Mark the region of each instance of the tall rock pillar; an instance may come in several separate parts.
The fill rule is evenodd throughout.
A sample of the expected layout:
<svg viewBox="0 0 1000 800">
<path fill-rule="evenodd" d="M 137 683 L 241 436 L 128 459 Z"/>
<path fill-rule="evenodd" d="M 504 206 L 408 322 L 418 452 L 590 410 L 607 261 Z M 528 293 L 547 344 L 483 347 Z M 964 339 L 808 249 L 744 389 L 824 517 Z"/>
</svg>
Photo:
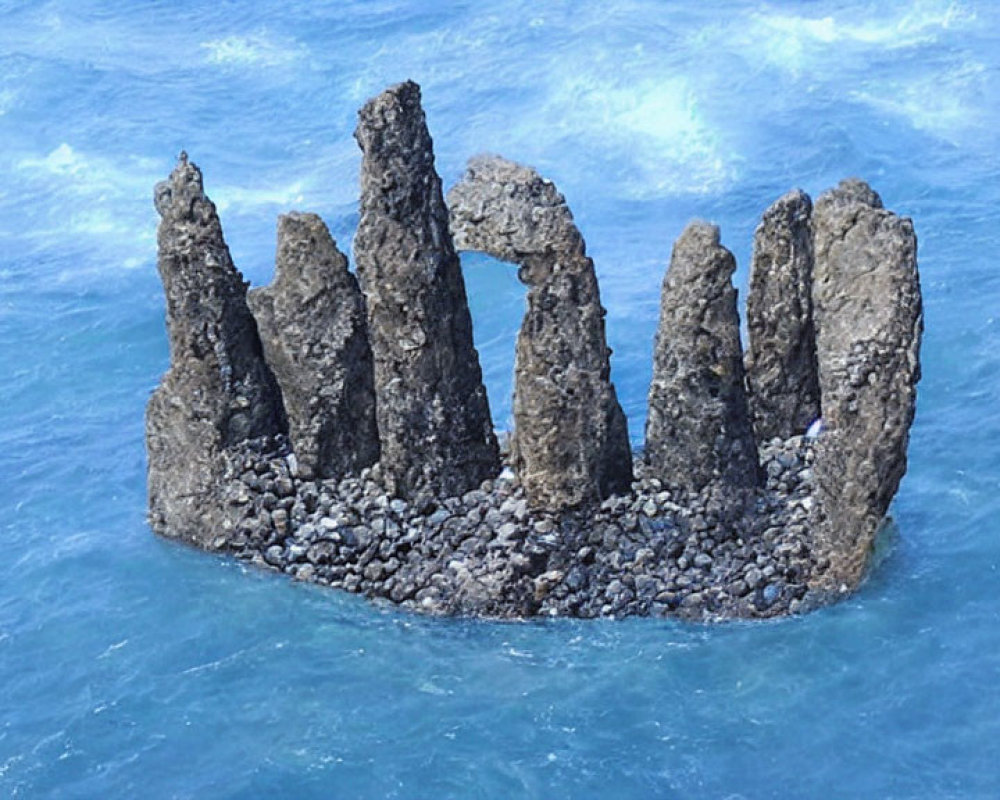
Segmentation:
<svg viewBox="0 0 1000 800">
<path fill-rule="evenodd" d="M 425 490 L 439 495 L 460 495 L 499 472 L 499 456 L 478 356 L 473 344 L 472 325 L 460 263 L 452 243 L 440 180 L 434 167 L 432 144 L 421 105 L 419 87 L 411 81 L 390 88 L 363 105 L 355 135 L 363 154 L 361 177 L 361 215 L 354 246 L 358 275 L 367 300 L 370 339 L 373 353 L 382 470 L 391 490 L 408 497 Z"/>
<path fill-rule="evenodd" d="M 458 249 L 476 250 L 519 265 L 519 277 L 528 287 L 527 308 L 517 341 L 512 449 L 513 464 L 533 505 L 560 510 L 595 502 L 611 494 L 629 492 L 632 476 L 631 452 L 626 421 L 610 379 L 609 351 L 594 266 L 562 195 L 535 171 L 493 155 L 472 160 L 464 177 L 448 194 L 452 228 Z"/>
<path fill-rule="evenodd" d="M 246 285 L 232 261 L 214 205 L 204 194 L 201 172 L 183 154 L 168 180 L 156 185 L 154 202 L 161 218 L 158 230 L 158 267 L 166 297 L 166 318 L 170 348 L 170 368 L 151 397 L 146 412 L 149 514 L 154 531 L 210 548 L 224 540 L 233 527 L 236 512 L 224 499 L 225 456 L 247 439 L 273 436 L 286 430 L 281 396 L 273 375 L 265 363 L 255 321 L 246 305 Z"/>
<path fill-rule="evenodd" d="M 741 513 L 750 491 L 760 484 L 760 471 L 745 389 L 736 295 L 730 279 L 736 265 L 733 255 L 720 244 L 718 227 L 702 222 L 691 222 L 676 242 L 662 288 L 660 316 L 654 348 L 654 362 L 646 430 L 645 458 L 649 475 L 687 492 L 701 492 L 709 487 L 723 504 L 725 515 Z"/>
<path fill-rule="evenodd" d="M 747 307 L 748 346 L 745 363 L 755 434 L 759 442 L 802 434 L 820 414 L 820 404 L 812 313 L 811 289 L 813 268 L 813 242 L 810 221 L 812 206 L 809 196 L 796 189 L 786 194 L 766 210 L 755 232 Z"/>
<path fill-rule="evenodd" d="M 265 356 L 281 387 L 289 423 L 289 434 L 301 473 L 305 477 L 337 478 L 375 463 L 380 456 L 376 420 L 372 354 L 368 339 L 365 304 L 356 280 L 348 270 L 347 258 L 338 250 L 324 222 L 315 214 L 291 213 L 278 217 L 276 273 L 271 285 L 251 291 L 247 299 L 259 325 Z"/>
<path fill-rule="evenodd" d="M 818 549 L 829 557 L 831 565 L 823 577 L 823 589 L 854 588 L 861 579 L 870 554 L 874 537 L 905 472 L 909 429 L 915 414 L 916 386 L 920 376 L 919 351 L 923 327 L 922 303 L 917 265 L 917 242 L 911 221 L 885 210 L 878 195 L 864 182 L 849 179 L 817 199 L 813 218 L 816 256 L 813 287 L 813 300 L 822 412 L 826 429 L 817 442 L 814 469 L 817 504 L 814 528 Z"/>
</svg>

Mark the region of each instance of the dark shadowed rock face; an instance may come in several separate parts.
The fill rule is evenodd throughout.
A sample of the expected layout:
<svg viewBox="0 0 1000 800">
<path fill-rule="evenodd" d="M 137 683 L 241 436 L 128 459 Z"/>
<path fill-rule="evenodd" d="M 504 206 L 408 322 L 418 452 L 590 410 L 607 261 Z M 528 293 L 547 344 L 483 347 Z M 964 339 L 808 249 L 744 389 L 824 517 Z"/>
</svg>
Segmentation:
<svg viewBox="0 0 1000 800">
<path fill-rule="evenodd" d="M 811 288 L 813 265 L 813 246 L 810 220 L 812 205 L 807 194 L 797 189 L 783 196 L 766 210 L 755 233 L 747 308 L 749 342 L 745 363 L 755 433 L 758 441 L 801 435 L 820 414 L 820 405 L 812 311 Z"/>
<path fill-rule="evenodd" d="M 645 452 L 648 475 L 685 490 L 697 492 L 716 484 L 727 514 L 740 511 L 749 491 L 759 485 L 760 473 L 745 389 L 735 290 L 730 280 L 736 264 L 733 255 L 719 243 L 718 227 L 702 222 L 691 223 L 677 240 L 663 284 L 659 324 L 654 347 L 653 377 L 650 389 Z"/>
<path fill-rule="evenodd" d="M 452 228 L 458 249 L 476 250 L 519 265 L 519 278 L 528 286 L 527 309 L 517 340 L 512 461 L 532 505 L 556 510 L 597 502 L 611 494 L 628 493 L 632 477 L 631 454 L 626 421 L 610 379 L 609 349 L 605 337 L 604 319 L 593 262 L 585 255 L 585 245 L 562 195 L 534 170 L 495 156 L 471 160 L 466 176 L 448 194 Z"/>
<path fill-rule="evenodd" d="M 361 177 L 361 216 L 354 244 L 358 275 L 368 303 L 369 332 L 374 356 L 382 470 L 391 491 L 410 497 L 425 490 L 442 495 L 459 495 L 499 472 L 499 456 L 477 353 L 473 345 L 471 320 L 459 261 L 448 228 L 448 219 L 417 85 L 409 81 L 386 90 L 363 106 L 355 135 L 363 153 Z"/>
<path fill-rule="evenodd" d="M 279 217 L 275 281 L 269 286 L 251 291 L 247 299 L 259 325 L 265 356 L 281 386 L 293 449 L 303 477 L 335 478 L 357 472 L 379 460 L 379 444 L 376 424 L 372 355 L 368 340 L 364 300 L 354 276 L 349 273 L 346 257 L 338 250 L 325 224 L 317 215 L 293 213 Z"/>
<path fill-rule="evenodd" d="M 170 346 L 171 365 L 147 406 L 146 425 L 150 519 L 153 530 L 210 547 L 232 528 L 233 516 L 224 498 L 224 453 L 249 438 L 268 437 L 285 431 L 285 423 L 280 393 L 271 371 L 265 364 L 256 325 L 246 304 L 246 286 L 233 264 L 214 205 L 203 193 L 201 172 L 182 155 L 170 178 L 155 187 L 155 204 L 161 218 L 158 230 L 158 267 L 166 295 L 166 317 Z"/>
<path fill-rule="evenodd" d="M 827 580 L 831 588 L 856 586 L 868 561 L 874 536 L 905 471 L 909 428 L 914 417 L 923 317 L 916 257 L 917 244 L 911 221 L 884 210 L 877 194 L 861 181 L 846 181 L 817 200 L 813 219 L 816 255 L 813 292 L 822 411 L 827 430 L 817 441 L 815 471 L 817 509 L 814 536 L 832 560 Z"/>
</svg>

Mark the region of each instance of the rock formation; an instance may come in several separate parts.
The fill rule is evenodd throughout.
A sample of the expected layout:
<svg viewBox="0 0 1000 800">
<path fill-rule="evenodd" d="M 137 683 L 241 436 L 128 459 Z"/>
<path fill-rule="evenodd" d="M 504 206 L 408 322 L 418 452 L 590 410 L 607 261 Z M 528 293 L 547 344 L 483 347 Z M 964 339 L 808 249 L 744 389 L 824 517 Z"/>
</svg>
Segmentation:
<svg viewBox="0 0 1000 800">
<path fill-rule="evenodd" d="M 368 102 L 362 109 L 355 136 L 363 152 L 361 179 L 361 215 L 354 246 L 358 275 L 368 303 L 369 332 L 374 357 L 382 472 L 392 492 L 410 497 L 425 491 L 446 496 L 460 495 L 499 472 L 499 456 L 477 353 L 473 345 L 472 326 L 460 264 L 448 228 L 448 218 L 417 84 L 408 82 L 392 87 Z"/>
<path fill-rule="evenodd" d="M 646 472 L 668 485 L 693 493 L 713 486 L 727 516 L 741 512 L 749 493 L 758 486 L 761 478 L 746 396 L 735 289 L 730 281 L 736 265 L 733 255 L 720 244 L 718 227 L 700 221 L 689 224 L 675 244 L 662 289 L 659 323 L 655 339 L 653 375 L 650 388 L 645 450 Z"/>
<path fill-rule="evenodd" d="M 913 224 L 884 209 L 878 195 L 861 181 L 846 181 L 811 205 L 802 192 L 791 192 L 768 209 L 756 234 L 749 303 L 750 351 L 743 366 L 733 276 L 735 261 L 712 224 L 692 222 L 676 242 L 663 284 L 643 463 L 632 463 L 624 417 L 609 378 L 609 353 L 594 268 L 562 195 L 533 170 L 495 157 L 476 159 L 450 196 L 456 242 L 516 264 L 529 292 L 518 346 L 511 467 L 501 471 L 458 261 L 416 85 L 406 82 L 364 105 L 356 135 L 363 152 L 361 220 L 355 243 L 363 295 L 319 217 L 292 213 L 279 219 L 276 280 L 250 296 L 232 262 L 215 208 L 204 194 L 201 174 L 184 156 L 156 193 L 160 273 L 166 296 L 171 365 L 146 407 L 150 523 L 155 531 L 309 580 L 428 611 L 492 616 L 657 614 L 699 619 L 773 616 L 804 611 L 860 585 L 875 535 L 903 476 L 919 371 L 922 313 Z M 826 428 L 800 435 L 818 408 Z M 753 392 L 755 442 L 746 384 Z"/>
<path fill-rule="evenodd" d="M 795 190 L 783 196 L 766 210 L 755 233 L 747 305 L 748 346 L 745 363 L 754 431 L 759 442 L 776 437 L 784 439 L 804 432 L 821 413 L 812 314 L 811 290 L 813 265 L 813 245 L 810 221 L 812 206 L 810 199 L 803 191 Z"/>
<path fill-rule="evenodd" d="M 379 456 L 378 430 L 376 426 L 372 355 L 368 340 L 365 306 L 358 284 L 322 220 L 315 214 L 292 213 L 279 217 L 275 279 L 270 286 L 252 290 L 247 298 L 259 326 L 265 357 L 281 386 L 292 445 L 302 477 L 338 478 L 375 463 Z"/>
<path fill-rule="evenodd" d="M 598 501 L 615 493 L 628 493 L 632 479 L 632 461 L 626 421 L 610 379 L 609 351 L 594 266 L 562 195 L 534 170 L 494 156 L 471 160 L 466 175 L 448 194 L 452 229 L 458 249 L 483 251 L 498 259 L 518 264 L 518 278 L 528 286 L 526 313 L 517 339 L 514 404 L 514 428 L 511 445 L 512 463 L 533 506 L 555 509 L 575 507 Z"/>
<path fill-rule="evenodd" d="M 246 286 L 232 262 L 213 203 L 204 195 L 201 172 L 182 154 L 169 179 L 155 188 L 155 206 L 161 218 L 158 230 L 158 267 L 166 297 L 166 318 L 170 347 L 170 368 L 148 402 L 146 418 L 149 508 L 152 529 L 165 535 L 182 538 L 205 547 L 221 546 L 232 529 L 238 512 L 227 502 L 225 481 L 227 454 L 247 439 L 274 436 L 286 430 L 280 392 L 263 356 L 256 325 L 246 303 Z"/>
<path fill-rule="evenodd" d="M 813 524 L 817 547 L 828 555 L 832 565 L 823 582 L 829 589 L 854 588 L 861 579 L 879 523 L 884 516 L 905 472 L 909 429 L 915 414 L 916 385 L 920 377 L 919 352 L 923 325 L 922 306 L 916 258 L 917 244 L 911 221 L 883 209 L 880 197 L 862 181 L 848 180 L 818 199 L 814 210 L 815 252 L 813 302 L 823 419 L 827 429 L 816 444 L 815 482 L 816 514 Z"/>
</svg>

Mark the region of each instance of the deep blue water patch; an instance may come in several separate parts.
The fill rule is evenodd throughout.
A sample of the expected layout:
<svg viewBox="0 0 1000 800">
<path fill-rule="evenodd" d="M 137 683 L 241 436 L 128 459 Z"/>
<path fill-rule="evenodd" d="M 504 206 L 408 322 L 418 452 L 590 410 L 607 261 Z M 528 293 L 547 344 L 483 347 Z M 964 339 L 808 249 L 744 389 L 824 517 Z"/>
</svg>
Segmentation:
<svg viewBox="0 0 1000 800">
<path fill-rule="evenodd" d="M 20 798 L 493 797 L 963 797 L 1000 796 L 1000 602 L 1000 457 L 1000 271 L 1000 163 L 1000 17 L 988 0 L 663 3 L 616 2 L 287 2 L 151 4 L 53 1 L 0 3 L 0 677 L 0 795 Z M 427 619 L 259 572 L 156 539 L 145 525 L 144 403 L 168 363 L 150 191 L 183 147 L 203 169 L 238 265 L 255 285 L 271 279 L 276 214 L 294 209 L 321 213 L 342 246 L 349 247 L 357 217 L 359 152 L 351 137 L 357 107 L 387 84 L 407 78 L 421 82 L 441 175 L 450 186 L 471 154 L 489 150 L 535 165 L 565 192 L 598 266 L 617 387 L 637 444 L 641 437 L 659 290 L 673 239 L 692 216 L 713 219 L 738 259 L 737 285 L 745 286 L 752 231 L 765 205 L 795 185 L 815 195 L 848 174 L 868 178 L 891 208 L 915 220 L 926 306 L 924 372 L 907 476 L 892 510 L 898 529 L 883 563 L 853 599 L 798 620 L 705 627 L 652 620 L 506 623 Z M 512 268 L 474 255 L 463 259 L 496 424 L 509 422 L 513 347 L 524 295 Z"/>
</svg>

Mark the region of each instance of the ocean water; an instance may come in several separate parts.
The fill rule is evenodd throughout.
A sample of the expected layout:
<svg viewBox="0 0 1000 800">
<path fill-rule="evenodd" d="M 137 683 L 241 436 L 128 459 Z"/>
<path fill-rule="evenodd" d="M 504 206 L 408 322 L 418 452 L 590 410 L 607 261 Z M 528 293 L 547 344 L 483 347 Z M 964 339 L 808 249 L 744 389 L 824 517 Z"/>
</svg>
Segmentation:
<svg viewBox="0 0 1000 800">
<path fill-rule="evenodd" d="M 752 2 L 292 0 L 138 3 L 121 0 L 5 0 L 0 8 L 0 796 L 16 798 L 992 798 L 1000 796 L 1000 324 L 1000 47 L 1000 8 L 990 0 Z M 202 167 L 237 264 L 255 285 L 271 279 L 276 214 L 293 209 L 319 212 L 346 249 L 357 221 L 359 152 L 351 136 L 358 106 L 387 85 L 408 78 L 420 83 L 444 183 L 456 181 L 468 156 L 488 150 L 535 165 L 564 191 L 596 261 L 614 354 L 613 375 L 637 443 L 641 436 L 659 289 L 673 239 L 693 216 L 714 220 L 740 263 L 735 283 L 745 286 L 752 231 L 765 206 L 795 185 L 815 195 L 849 174 L 871 180 L 889 207 L 915 220 L 926 309 L 924 368 L 908 472 L 892 510 L 898 528 L 883 561 L 856 596 L 804 618 L 710 626 L 653 620 L 498 623 L 423 618 L 254 570 L 153 537 L 145 522 L 144 402 L 168 364 L 162 295 L 155 269 L 154 182 L 166 176 L 182 147 Z M 512 268 L 482 257 L 463 260 L 496 425 L 509 425 L 513 346 L 524 297 Z"/>
</svg>

